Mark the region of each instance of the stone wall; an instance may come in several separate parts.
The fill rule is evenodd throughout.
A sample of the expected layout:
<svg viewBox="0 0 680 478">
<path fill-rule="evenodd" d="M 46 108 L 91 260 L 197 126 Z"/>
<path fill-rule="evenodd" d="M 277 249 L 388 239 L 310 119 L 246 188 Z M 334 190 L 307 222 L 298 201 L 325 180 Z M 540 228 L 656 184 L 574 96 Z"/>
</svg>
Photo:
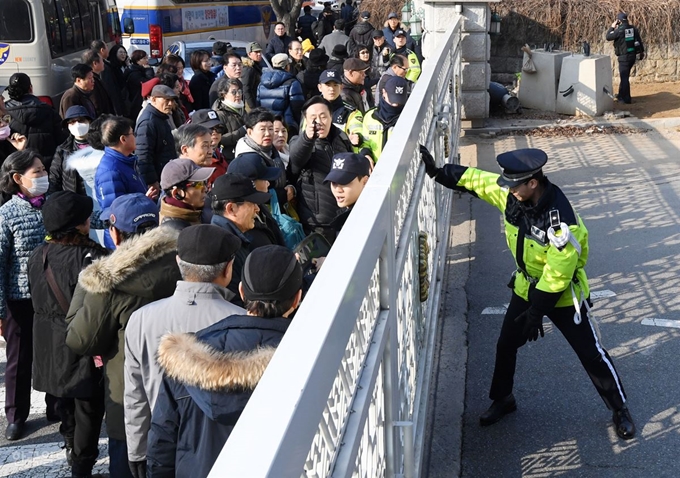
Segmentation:
<svg viewBox="0 0 680 478">
<path fill-rule="evenodd" d="M 533 48 L 542 48 L 546 44 L 554 44 L 556 48 L 561 48 L 561 38 L 539 24 L 523 17 L 523 22 L 516 19 L 504 19 L 500 35 L 491 37 L 490 63 L 491 67 L 491 80 L 506 84 L 512 84 L 516 77 L 517 73 L 521 72 L 523 54 L 520 49 L 526 42 Z M 646 56 L 642 62 L 637 62 L 631 73 L 631 82 L 661 82 L 680 81 L 680 43 L 674 43 L 669 45 L 657 45 L 645 44 Z M 613 43 L 605 41 L 604 37 L 608 26 L 604 26 L 602 34 L 602 41 L 591 45 L 591 53 L 606 55 L 612 57 L 612 67 L 614 74 L 614 82 L 618 83 L 618 67 L 614 52 Z M 580 45 L 577 49 L 564 48 L 568 51 L 580 52 Z"/>
</svg>

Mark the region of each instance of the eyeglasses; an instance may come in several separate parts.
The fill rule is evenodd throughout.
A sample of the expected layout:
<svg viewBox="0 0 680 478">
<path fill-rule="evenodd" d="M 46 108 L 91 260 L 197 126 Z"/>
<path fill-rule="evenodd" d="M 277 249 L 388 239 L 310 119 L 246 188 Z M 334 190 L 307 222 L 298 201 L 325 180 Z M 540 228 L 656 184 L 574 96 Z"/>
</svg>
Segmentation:
<svg viewBox="0 0 680 478">
<path fill-rule="evenodd" d="M 243 66 L 243 64 L 241 63 L 228 63 L 228 66 L 236 69 L 238 68 L 242 68 Z"/>
<path fill-rule="evenodd" d="M 131 135 L 136 137 L 136 133 L 134 132 L 130 132 L 122 135 L 120 136 L 129 136 Z"/>
<path fill-rule="evenodd" d="M 228 93 L 233 95 L 236 96 L 240 96 L 244 93 L 243 92 L 240 88 L 239 90 L 229 90 Z"/>
<path fill-rule="evenodd" d="M 403 71 L 409 70 L 408 69 L 408 67 L 404 67 L 400 65 L 394 65 L 399 68 Z"/>
</svg>

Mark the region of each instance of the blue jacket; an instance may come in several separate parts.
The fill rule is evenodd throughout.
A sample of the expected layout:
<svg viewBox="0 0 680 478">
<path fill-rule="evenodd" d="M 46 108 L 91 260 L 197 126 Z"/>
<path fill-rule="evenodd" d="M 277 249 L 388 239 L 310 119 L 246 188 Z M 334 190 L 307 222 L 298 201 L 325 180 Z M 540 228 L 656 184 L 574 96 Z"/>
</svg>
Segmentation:
<svg viewBox="0 0 680 478">
<path fill-rule="evenodd" d="M 148 465 L 147 474 L 149 478 L 191 477 L 202 478 L 207 476 L 222 449 L 289 325 L 291 319 L 232 315 L 195 334 L 173 334 L 163 338 L 158 349 L 158 362 L 165 373 L 152 415 L 147 454 Z"/>
<path fill-rule="evenodd" d="M 97 169 L 94 182 L 96 197 L 100 207 L 103 210 L 109 207 L 116 198 L 125 194 L 135 193 L 139 192 L 146 193 L 147 187 L 135 169 L 137 157 L 132 155 L 126 157 L 121 153 L 106 146 L 104 154 Z M 110 249 L 115 248 L 112 241 L 108 229 L 105 232 L 105 246 Z"/>
<path fill-rule="evenodd" d="M 276 114 L 282 114 L 288 126 L 295 132 L 289 134 L 297 134 L 298 126 L 300 121 L 302 105 L 305 101 L 302 86 L 298 80 L 290 73 L 284 70 L 267 68 L 263 70 L 261 79 L 257 89 L 257 101 L 259 105 L 268 109 Z"/>
<path fill-rule="evenodd" d="M 243 306 L 238 288 L 241 281 L 242 271 L 246 260 L 252 249 L 250 239 L 244 235 L 236 225 L 231 221 L 218 213 L 212 215 L 211 224 L 221 227 L 239 238 L 241 242 L 241 246 L 235 255 L 232 270 L 232 278 L 227 288 L 235 294 L 235 298 L 230 301 L 240 306 Z"/>
<path fill-rule="evenodd" d="M 389 45 L 392 49 L 396 49 L 393 38 L 395 30 L 393 31 L 389 26 L 385 26 L 382 30 L 384 34 L 385 40 Z M 404 29 L 406 34 L 407 41 L 405 46 L 412 51 L 416 52 L 416 46 L 415 42 L 411 36 L 409 31 L 406 31 L 400 23 L 397 29 Z"/>
<path fill-rule="evenodd" d="M 32 252 L 43 243 L 46 233 L 43 223 L 41 210 L 34 207 L 27 201 L 14 194 L 10 200 L 0 207 L 0 305 L 3 309 L 0 313 L 0 317 L 5 316 L 4 309 L 6 300 L 16 300 L 31 299 L 28 276 L 28 261 Z"/>
<path fill-rule="evenodd" d="M 178 157 L 175 147 L 175 143 L 171 128 L 168 122 L 168 116 L 149 104 L 145 107 L 137 120 L 135 131 L 136 135 L 136 153 L 139 159 L 138 170 L 146 185 L 150 185 L 159 181 L 162 169 L 169 161 Z"/>
</svg>

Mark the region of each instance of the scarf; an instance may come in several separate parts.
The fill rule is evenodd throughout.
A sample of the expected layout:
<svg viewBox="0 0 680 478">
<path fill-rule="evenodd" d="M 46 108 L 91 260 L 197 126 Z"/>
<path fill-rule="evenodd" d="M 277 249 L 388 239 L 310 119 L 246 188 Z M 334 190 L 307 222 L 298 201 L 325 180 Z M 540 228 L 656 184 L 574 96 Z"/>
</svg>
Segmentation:
<svg viewBox="0 0 680 478">
<path fill-rule="evenodd" d="M 21 198 L 30 203 L 33 208 L 40 209 L 43 205 L 46 199 L 46 197 L 44 194 L 39 196 L 34 197 L 30 197 L 30 198 L 24 195 L 24 194 L 20 192 L 16 194 Z"/>
<path fill-rule="evenodd" d="M 250 137 L 246 135 L 244 139 L 245 144 L 259 154 L 267 157 L 271 159 L 272 157 L 272 153 L 273 145 L 267 148 L 261 146 L 254 142 Z"/>
<path fill-rule="evenodd" d="M 182 202 L 170 197 L 165 197 L 161 202 L 160 212 L 161 224 L 165 218 L 171 218 L 183 220 L 192 224 L 201 224 L 201 217 L 202 209 L 196 210 Z"/>
</svg>

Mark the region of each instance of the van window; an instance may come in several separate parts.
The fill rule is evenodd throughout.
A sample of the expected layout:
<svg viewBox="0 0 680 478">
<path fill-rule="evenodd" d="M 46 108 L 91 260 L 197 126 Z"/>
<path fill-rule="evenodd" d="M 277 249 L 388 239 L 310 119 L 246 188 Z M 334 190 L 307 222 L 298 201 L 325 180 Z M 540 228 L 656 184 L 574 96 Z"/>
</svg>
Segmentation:
<svg viewBox="0 0 680 478">
<path fill-rule="evenodd" d="M 55 0 L 42 0 L 45 19 L 47 36 L 51 54 L 53 58 L 59 57 L 64 53 L 63 51 L 62 38 L 60 24 L 55 3 Z"/>
<path fill-rule="evenodd" d="M 33 31 L 31 14 L 29 4 L 24 0 L 2 0 L 2 8 L 0 8 L 0 41 L 10 43 L 27 43 L 33 41 Z"/>
</svg>

